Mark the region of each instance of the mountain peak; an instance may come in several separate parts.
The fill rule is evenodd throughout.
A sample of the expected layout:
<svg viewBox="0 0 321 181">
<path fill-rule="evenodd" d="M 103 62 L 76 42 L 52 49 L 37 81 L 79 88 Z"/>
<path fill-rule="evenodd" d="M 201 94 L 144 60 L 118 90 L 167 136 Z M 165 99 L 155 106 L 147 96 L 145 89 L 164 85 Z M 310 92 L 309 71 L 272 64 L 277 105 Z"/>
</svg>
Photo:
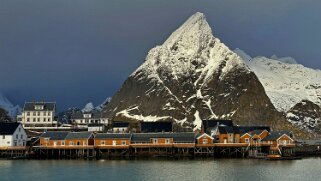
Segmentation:
<svg viewBox="0 0 321 181">
<path fill-rule="evenodd" d="M 206 42 L 213 37 L 211 28 L 210 27 L 206 20 L 205 15 L 202 13 L 198 12 L 194 14 L 179 27 L 176 31 L 171 34 L 169 38 L 165 41 L 164 45 L 170 48 L 176 44 L 181 43 L 191 43 L 204 42 L 204 40 L 208 40 Z"/>
</svg>

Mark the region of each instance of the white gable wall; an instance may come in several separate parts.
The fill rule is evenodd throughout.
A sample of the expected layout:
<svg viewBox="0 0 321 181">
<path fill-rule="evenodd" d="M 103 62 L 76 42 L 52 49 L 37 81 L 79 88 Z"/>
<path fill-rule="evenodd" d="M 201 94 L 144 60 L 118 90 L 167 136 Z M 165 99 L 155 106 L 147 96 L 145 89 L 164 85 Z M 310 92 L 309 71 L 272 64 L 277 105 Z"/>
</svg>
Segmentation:
<svg viewBox="0 0 321 181">
<path fill-rule="evenodd" d="M 0 135 L 0 147 L 4 147 L 19 146 L 26 146 L 27 139 L 27 135 L 25 131 L 21 125 L 21 123 L 17 128 L 13 134 L 14 135 Z"/>
</svg>

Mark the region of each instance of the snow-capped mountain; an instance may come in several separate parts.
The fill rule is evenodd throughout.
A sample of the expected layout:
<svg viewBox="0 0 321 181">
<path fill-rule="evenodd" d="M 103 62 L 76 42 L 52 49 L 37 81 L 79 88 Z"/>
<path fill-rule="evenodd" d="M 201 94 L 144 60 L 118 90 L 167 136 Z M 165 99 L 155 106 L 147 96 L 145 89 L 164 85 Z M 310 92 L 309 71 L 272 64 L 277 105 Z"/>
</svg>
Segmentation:
<svg viewBox="0 0 321 181">
<path fill-rule="evenodd" d="M 89 104 L 88 102 L 82 110 L 82 112 L 89 112 L 95 109 L 95 108 L 92 102 L 89 102 Z"/>
<path fill-rule="evenodd" d="M 87 103 L 83 109 L 80 111 L 85 112 L 89 112 L 93 110 L 102 111 L 105 106 L 110 102 L 112 98 L 111 97 L 107 97 L 104 101 L 105 102 L 103 102 L 99 105 L 95 107 L 93 103 L 91 102 Z"/>
<path fill-rule="evenodd" d="M 17 105 L 15 106 L 2 94 L 0 92 L 0 107 L 7 111 L 9 116 L 12 117 L 14 117 L 22 111 L 21 107 Z"/>
<path fill-rule="evenodd" d="M 266 92 L 273 104 L 277 109 L 278 111 L 286 113 L 288 121 L 301 128 L 311 130 L 317 129 L 321 118 L 319 111 L 321 104 L 321 71 L 305 67 L 297 63 L 294 58 L 289 57 L 279 58 L 274 55 L 270 58 L 262 57 L 257 57 L 253 58 L 240 49 L 236 49 L 235 51 L 239 56 L 243 58 L 245 62 L 258 77 L 264 87 Z"/>
<path fill-rule="evenodd" d="M 276 129 L 289 128 L 295 130 L 286 120 L 284 115 L 280 113 L 276 110 L 267 96 L 262 85 L 256 76 L 244 62 L 242 58 L 232 51 L 217 38 L 213 36 L 211 29 L 202 13 L 197 13 L 192 16 L 180 27 L 161 45 L 150 50 L 143 64 L 135 71 L 131 74 L 103 111 L 108 117 L 117 120 L 131 120 L 135 121 L 140 120 L 149 121 L 172 120 L 184 127 L 191 127 L 195 130 L 200 129 L 202 119 L 213 118 L 231 118 L 235 120 L 236 124 L 249 125 L 269 125 Z"/>
</svg>

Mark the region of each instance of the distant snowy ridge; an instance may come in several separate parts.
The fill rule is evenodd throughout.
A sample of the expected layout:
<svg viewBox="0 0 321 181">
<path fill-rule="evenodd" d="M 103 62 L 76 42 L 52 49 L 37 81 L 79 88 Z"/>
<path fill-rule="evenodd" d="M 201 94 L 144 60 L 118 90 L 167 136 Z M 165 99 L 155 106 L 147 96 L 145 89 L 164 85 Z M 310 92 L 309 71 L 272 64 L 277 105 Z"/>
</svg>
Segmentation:
<svg viewBox="0 0 321 181">
<path fill-rule="evenodd" d="M 95 110 L 100 111 L 110 102 L 112 98 L 111 97 L 107 97 L 101 104 L 95 107 L 93 103 L 91 102 L 87 103 L 83 109 L 80 111 L 85 112 L 89 112 Z"/>
<path fill-rule="evenodd" d="M 17 105 L 15 106 L 2 94 L 0 92 L 0 107 L 4 109 L 9 113 L 7 114 L 11 117 L 14 117 L 22 111 L 21 107 Z"/>
<path fill-rule="evenodd" d="M 281 112 L 285 112 L 289 111 L 292 107 L 304 100 L 308 100 L 320 106 L 321 106 L 321 71 L 305 67 L 297 63 L 294 58 L 290 57 L 278 58 L 275 54 L 271 58 L 263 57 L 258 57 L 252 58 L 243 51 L 239 49 L 234 50 L 245 62 L 250 68 L 256 74 L 263 85 L 265 89 L 267 94 L 276 108 Z"/>
</svg>

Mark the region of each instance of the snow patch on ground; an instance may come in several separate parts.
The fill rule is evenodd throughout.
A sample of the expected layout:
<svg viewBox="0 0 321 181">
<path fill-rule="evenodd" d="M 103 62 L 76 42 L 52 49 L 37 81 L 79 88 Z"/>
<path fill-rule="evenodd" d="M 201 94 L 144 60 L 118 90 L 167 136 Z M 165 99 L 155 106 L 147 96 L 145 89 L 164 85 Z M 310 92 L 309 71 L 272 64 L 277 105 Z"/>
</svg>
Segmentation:
<svg viewBox="0 0 321 181">
<path fill-rule="evenodd" d="M 194 115 L 195 119 L 193 123 L 194 123 L 194 127 L 195 126 L 193 130 L 196 131 L 196 130 L 200 130 L 201 128 L 202 123 L 202 119 L 200 118 L 199 111 L 197 110 Z"/>
</svg>

